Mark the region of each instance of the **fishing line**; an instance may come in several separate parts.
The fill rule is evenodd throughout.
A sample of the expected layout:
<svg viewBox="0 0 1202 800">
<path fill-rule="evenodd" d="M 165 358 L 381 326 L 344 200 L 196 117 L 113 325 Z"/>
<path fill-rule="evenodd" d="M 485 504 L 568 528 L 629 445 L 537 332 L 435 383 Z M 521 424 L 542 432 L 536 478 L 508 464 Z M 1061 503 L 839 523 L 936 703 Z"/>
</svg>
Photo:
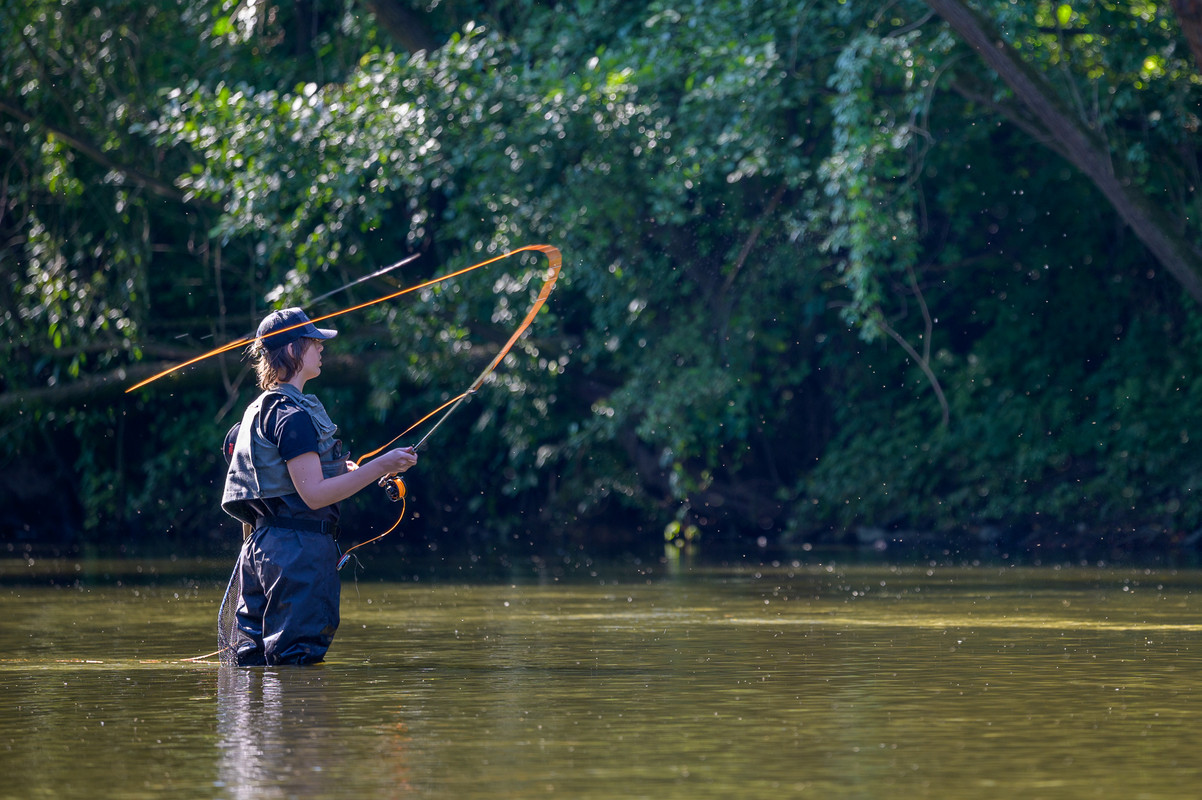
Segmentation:
<svg viewBox="0 0 1202 800">
<path fill-rule="evenodd" d="M 440 283 L 492 264 L 522 252 L 535 251 L 543 252 L 551 262 L 552 276 L 549 280 L 552 286 L 557 278 L 561 263 L 561 255 L 557 248 L 550 245 L 530 245 L 515 249 L 489 259 L 453 272 L 442 275 L 386 295 L 324 315 L 310 319 L 308 323 L 301 323 L 273 331 L 273 335 L 282 333 L 364 309 Z M 127 388 L 124 393 L 129 394 L 177 371 L 210 358 L 253 343 L 255 336 L 237 339 L 207 352 L 165 369 Z M 541 306 L 549 289 L 545 282 L 544 290 L 536 304 L 535 311 Z M 528 324 L 528 320 L 518 331 L 519 336 Z M 511 341 L 503 353 L 512 345 Z"/>
<path fill-rule="evenodd" d="M 489 363 L 464 392 L 452 398 L 424 416 L 384 445 L 360 457 L 355 465 L 379 453 L 442 411 L 441 416 L 412 448 L 417 452 L 448 417 L 473 395 L 502 361 L 537 316 L 558 279 L 562 264 L 562 255 L 556 247 L 546 243 L 520 247 L 489 259 L 388 294 L 276 331 L 280 333 L 324 321 L 370 307 L 440 283 L 509 258 L 523 252 L 541 252 L 548 260 L 548 269 L 539 292 L 523 320 Z M 406 506 L 406 487 L 399 474 L 385 475 L 378 482 L 385 490 L 391 500 L 402 502 L 401 513 L 393 524 L 382 533 L 349 548 L 338 562 L 337 569 L 341 570 L 355 549 L 380 540 L 399 527 L 404 518 Z M 218 355 L 252 343 L 255 337 L 243 337 L 161 371 L 127 388 L 125 394 L 131 393 L 174 372 Z M 312 304 L 411 262 L 417 255 L 402 260 L 312 300 Z M 232 631 L 226 639 L 222 639 L 223 620 L 219 620 L 219 651 L 189 660 L 202 660 L 219 654 L 223 663 L 234 663 Z M 218 616 L 229 617 L 226 626 L 234 620 L 232 598 L 238 594 L 233 592 L 238 571 L 236 566 Z"/>
<path fill-rule="evenodd" d="M 541 252 L 548 260 L 548 270 L 539 293 L 521 322 L 488 364 L 465 391 L 430 412 L 384 445 L 360 457 L 355 464 L 375 455 L 419 427 L 440 412 L 444 413 L 414 446 L 414 451 L 421 449 L 443 422 L 474 394 L 502 361 L 536 317 L 556 283 L 562 266 L 562 255 L 556 247 L 547 243 L 520 247 L 472 265 L 379 297 L 276 331 L 280 333 L 327 320 L 367 308 L 440 283 L 509 258 L 523 252 Z M 243 337 L 166 369 L 127 388 L 124 392 L 131 393 L 176 371 L 253 342 L 255 337 Z M 339 569 L 346 564 L 352 550 L 379 540 L 397 528 L 404 517 L 405 486 L 398 473 L 382 477 L 379 482 L 393 501 L 402 501 L 402 512 L 396 522 L 383 533 L 348 549 L 338 564 Z M 385 273 L 412 261 L 417 256 L 412 256 L 311 301 L 316 302 L 360 282 Z"/>
<path fill-rule="evenodd" d="M 193 358 L 170 367 L 143 380 L 127 388 L 124 393 L 129 394 L 176 371 L 253 342 L 255 337 L 251 335 L 233 341 Z M 383 275 L 415 260 L 420 254 L 415 254 L 351 282 L 311 300 L 310 306 L 363 282 Z M 310 321 L 315 322 L 360 309 L 377 302 L 382 302 L 440 281 L 449 279 L 484 264 L 480 264 L 459 272 L 439 277 L 429 282 L 356 306 Z M 279 330 L 282 332 L 303 327 L 304 323 Z"/>
<path fill-rule="evenodd" d="M 538 250 L 548 257 L 549 270 L 538 295 L 525 316 L 505 344 L 465 391 L 427 414 L 382 446 L 360 457 L 356 464 L 382 451 L 420 426 L 439 412 L 444 413 L 413 447 L 414 451 L 420 450 L 443 422 L 467 400 L 471 398 L 501 362 L 536 317 L 557 281 L 562 263 L 562 256 L 558 249 L 550 245 L 533 245 L 513 251 L 498 258 L 483 262 L 475 267 L 483 266 L 524 250 Z M 392 526 L 377 536 L 353 546 L 346 551 L 336 567 L 340 570 L 347 563 L 353 550 L 381 539 L 396 529 L 404 518 L 405 508 L 406 486 L 398 473 L 382 477 L 377 483 L 386 490 L 389 500 L 402 502 L 402 512 Z"/>
<path fill-rule="evenodd" d="M 384 489 L 390 500 L 402 502 L 401 511 L 393 525 L 379 535 L 355 545 L 345 551 L 337 564 L 337 569 L 341 570 L 351 557 L 354 550 L 382 539 L 398 527 L 404 518 L 407 503 L 406 498 L 406 487 L 399 475 L 388 475 L 381 478 L 377 483 Z M 450 400 L 427 414 L 385 444 L 361 456 L 354 462 L 360 466 L 364 460 L 381 452 L 400 439 L 419 427 L 429 419 L 445 409 L 449 409 L 421 439 L 413 448 L 415 452 L 422 447 L 434 431 L 469 393 L 464 393 Z"/>
</svg>

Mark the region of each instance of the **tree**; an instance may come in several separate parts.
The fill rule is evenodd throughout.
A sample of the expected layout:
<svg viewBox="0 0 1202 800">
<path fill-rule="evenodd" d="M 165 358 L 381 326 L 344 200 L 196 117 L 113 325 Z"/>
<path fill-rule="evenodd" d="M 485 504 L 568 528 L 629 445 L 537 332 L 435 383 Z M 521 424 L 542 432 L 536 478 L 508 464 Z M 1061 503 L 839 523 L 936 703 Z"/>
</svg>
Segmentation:
<svg viewBox="0 0 1202 800">
<path fill-rule="evenodd" d="M 953 426 L 932 437 L 909 406 L 893 412 L 893 427 L 876 432 L 857 423 L 889 415 L 880 401 L 867 398 L 842 420 L 837 440 L 807 479 L 807 491 L 848 524 L 867 516 L 885 520 L 944 519 L 952 526 L 990 519 L 1063 530 L 1059 515 L 1089 515 L 1092 525 L 1110 525 L 1127 513 L 1151 526 L 1180 524 L 1188 490 L 1160 484 L 1167 462 L 1182 475 L 1195 475 L 1197 464 L 1168 440 L 1173 413 L 1188 428 L 1195 417 L 1187 388 L 1171 379 L 1146 383 L 1147 371 L 1190 369 L 1194 308 L 1180 306 L 1180 293 L 1159 288 L 1159 271 L 1143 267 L 1148 251 L 1129 242 L 1092 194 L 1099 181 L 1171 268 L 1177 286 L 1193 287 L 1195 257 L 1188 244 L 1196 234 L 1196 69 L 1182 58 L 1180 35 L 1166 4 L 973 4 L 979 10 L 956 18 L 964 4 L 930 3 L 956 19 L 956 31 L 1003 30 L 1007 47 L 994 49 L 995 37 L 975 40 L 1022 91 L 1009 90 L 936 21 L 900 3 L 880 12 L 880 33 L 859 46 L 861 73 L 870 76 L 867 91 L 848 104 L 860 114 L 848 140 L 879 156 L 834 176 L 840 195 L 867 220 L 864 195 L 883 209 L 915 205 L 894 236 L 921 244 L 909 264 L 939 324 L 929 333 L 948 343 L 934 352 L 940 378 L 948 391 Z M 857 269 L 856 313 L 870 318 L 881 284 L 897 273 L 896 259 L 867 259 Z M 1064 193 L 1075 176 L 1032 152 L 1048 145 L 1088 172 L 1092 189 Z M 914 115 L 892 113 L 899 86 L 924 95 Z M 1126 431 L 1157 431 L 1157 455 L 1137 456 L 1153 445 L 1134 446 Z M 872 83 L 872 79 L 901 64 L 913 82 Z M 1172 226 L 1167 232 L 1146 216 L 1154 197 Z M 1010 100 L 1010 93 L 1043 107 L 1044 120 Z M 1153 312 L 1165 321 L 1157 345 L 1148 340 Z M 914 189 L 894 196 L 872 188 L 894 186 L 901 177 Z M 974 307 L 956 311 L 956 288 L 974 298 Z M 913 156 L 906 168 L 878 155 L 900 152 Z M 1106 484 L 1123 486 L 1119 502 L 1104 501 Z M 1108 164 L 1129 183 L 1118 190 L 1105 173 Z M 1100 420 L 1109 420 L 1113 436 L 1093 437 Z M 1061 204 L 1039 212 L 1031 197 Z M 1146 375 L 1139 391 L 1132 390 L 1131 373 Z M 867 253 L 878 237 L 865 236 L 858 240 Z M 1105 238 L 1113 249 L 1093 250 Z M 857 502 L 841 515 L 849 496 Z"/>
<path fill-rule="evenodd" d="M 370 11 L 379 25 L 408 52 L 413 53 L 433 51 L 441 44 L 438 38 L 429 30 L 425 19 L 398 0 L 365 0 L 364 4 Z"/>
<path fill-rule="evenodd" d="M 548 530 L 569 538 L 597 522 L 651 532 L 815 538 L 867 524 L 949 531 L 1086 517 L 1089 526 L 1194 523 L 1188 494 L 1202 472 L 1188 446 L 1199 330 L 1193 304 L 1183 305 L 1080 168 L 1125 161 L 1119 201 L 1155 197 L 1176 221 L 1172 242 L 1195 233 L 1196 70 L 1182 60 L 1181 31 L 1157 5 L 1096 4 L 1087 15 L 1063 5 L 976 4 L 975 25 L 999 30 L 1067 116 L 1040 120 L 927 4 L 913 0 L 879 7 L 731 0 L 683 5 L 602 0 L 573 5 L 526 2 L 370 6 L 326 1 L 252 8 L 183 3 L 177 16 L 113 2 L 87 15 L 71 4 L 33 5 L 1 32 L 10 48 L 32 47 L 44 60 L 6 61 L 0 91 L 9 192 L 3 237 L 15 271 L 1 407 L 10 459 L 33 453 L 49 474 L 73 476 L 86 537 L 135 527 L 220 530 L 210 495 L 221 468 L 213 445 L 251 389 L 234 353 L 126 398 L 126 380 L 245 333 L 270 304 L 304 304 L 349 284 L 322 312 L 397 287 L 354 280 L 412 253 L 421 257 L 386 279 L 412 283 L 522 244 L 549 241 L 565 252 L 564 274 L 547 310 L 489 385 L 443 431 L 412 485 L 423 515 L 410 532 L 470 531 L 494 545 Z M 493 354 L 536 290 L 541 263 L 534 259 L 471 275 L 346 320 L 329 398 L 362 453 L 455 393 Z M 1063 165 L 1045 158 L 1051 122 L 1093 140 Z M 115 59 L 97 43 L 148 40 L 173 44 Z"/>
<path fill-rule="evenodd" d="M 1153 202 L 1142 185 L 1129 174 L 1123 159 L 1115 159 L 1102 139 L 1085 121 L 1072 114 L 1051 85 L 1035 67 L 1024 62 L 1010 44 L 993 29 L 983 17 L 960 0 L 927 0 L 927 4 L 942 16 L 1006 83 L 1029 114 L 1027 118 L 1005 103 L 996 104 L 996 108 L 1032 132 L 1033 136 L 1071 163 L 1091 180 L 1150 251 L 1196 301 L 1202 301 L 1202 255 L 1185 234 L 1180 220 L 1174 222 L 1173 212 Z M 1197 23 L 1199 3 L 1176 3 L 1186 12 L 1184 19 Z"/>
<path fill-rule="evenodd" d="M 1202 65 L 1202 3 L 1197 0 L 1173 0 L 1172 5 L 1197 65 Z"/>
</svg>

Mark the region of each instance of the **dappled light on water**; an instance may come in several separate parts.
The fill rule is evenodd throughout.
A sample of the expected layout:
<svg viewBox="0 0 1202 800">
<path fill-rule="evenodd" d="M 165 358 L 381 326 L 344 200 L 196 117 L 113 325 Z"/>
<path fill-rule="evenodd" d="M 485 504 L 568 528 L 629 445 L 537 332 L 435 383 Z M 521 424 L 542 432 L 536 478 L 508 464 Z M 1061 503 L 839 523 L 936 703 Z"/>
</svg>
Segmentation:
<svg viewBox="0 0 1202 800">
<path fill-rule="evenodd" d="M 327 663 L 310 669 L 237 669 L 183 659 L 211 649 L 221 579 L 172 576 L 155 585 L 49 587 L 7 574 L 0 680 L 8 708 L 0 720 L 0 745 L 12 762 L 39 765 L 10 775 L 11 796 L 84 796 L 102 786 L 107 797 L 186 796 L 233 797 L 704 797 L 1179 797 L 1202 778 L 1193 745 L 1202 733 L 1199 573 L 1165 570 L 844 567 L 798 564 L 787 568 L 642 570 L 590 579 L 470 583 L 348 581 L 344 586 L 342 625 Z"/>
</svg>

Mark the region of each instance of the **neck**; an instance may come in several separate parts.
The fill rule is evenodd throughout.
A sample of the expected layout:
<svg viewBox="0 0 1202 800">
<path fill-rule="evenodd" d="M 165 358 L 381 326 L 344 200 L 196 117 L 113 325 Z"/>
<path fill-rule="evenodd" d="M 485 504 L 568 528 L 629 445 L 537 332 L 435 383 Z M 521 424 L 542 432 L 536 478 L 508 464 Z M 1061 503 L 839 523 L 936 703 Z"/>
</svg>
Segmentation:
<svg viewBox="0 0 1202 800">
<path fill-rule="evenodd" d="M 300 392 L 303 393 L 304 386 L 307 380 L 299 371 L 294 377 L 285 382 L 295 388 Z"/>
</svg>

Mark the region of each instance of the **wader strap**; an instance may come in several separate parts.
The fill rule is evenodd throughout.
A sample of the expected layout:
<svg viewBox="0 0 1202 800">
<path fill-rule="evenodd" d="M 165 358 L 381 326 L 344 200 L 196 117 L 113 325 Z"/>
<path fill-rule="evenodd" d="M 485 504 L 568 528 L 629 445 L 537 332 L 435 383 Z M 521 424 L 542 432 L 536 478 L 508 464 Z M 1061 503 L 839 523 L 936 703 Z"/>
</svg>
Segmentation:
<svg viewBox="0 0 1202 800">
<path fill-rule="evenodd" d="M 275 527 L 284 529 L 317 532 L 336 538 L 340 529 L 338 524 L 333 522 L 271 516 L 267 516 L 258 520 L 255 526 L 256 530 L 268 527 Z"/>
</svg>

